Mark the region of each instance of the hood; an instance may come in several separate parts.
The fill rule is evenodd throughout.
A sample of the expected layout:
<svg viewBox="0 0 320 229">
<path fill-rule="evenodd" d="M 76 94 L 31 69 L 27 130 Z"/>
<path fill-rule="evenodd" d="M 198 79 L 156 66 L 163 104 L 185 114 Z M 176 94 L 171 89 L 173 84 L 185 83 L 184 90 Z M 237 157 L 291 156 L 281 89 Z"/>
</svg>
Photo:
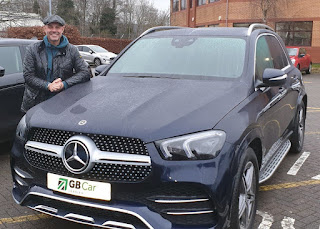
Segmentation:
<svg viewBox="0 0 320 229">
<path fill-rule="evenodd" d="M 173 79 L 159 78 L 137 78 L 101 76 L 92 79 L 91 81 L 74 86 L 29 110 L 27 118 L 31 127 L 38 127 L 65 130 L 86 133 L 91 133 L 139 138 L 145 142 L 149 142 L 180 135 L 211 129 L 232 109 L 248 96 L 248 86 L 238 81 L 225 81 Z M 87 121 L 85 125 L 78 124 L 82 119 Z"/>
</svg>

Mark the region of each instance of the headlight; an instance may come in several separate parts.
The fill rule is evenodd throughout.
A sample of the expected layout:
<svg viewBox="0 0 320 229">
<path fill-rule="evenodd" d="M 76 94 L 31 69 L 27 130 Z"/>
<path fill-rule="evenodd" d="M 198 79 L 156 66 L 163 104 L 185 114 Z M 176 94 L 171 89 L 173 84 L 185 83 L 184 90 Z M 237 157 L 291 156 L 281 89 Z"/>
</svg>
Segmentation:
<svg viewBox="0 0 320 229">
<path fill-rule="evenodd" d="M 17 127 L 16 132 L 16 137 L 17 137 L 22 140 L 26 140 L 27 138 L 27 128 L 26 119 L 26 115 L 24 115 L 20 121 Z"/>
<path fill-rule="evenodd" d="M 155 142 L 157 147 L 159 148 L 164 158 L 168 160 L 198 160 L 211 159 L 216 157 L 219 153 L 224 144 L 226 138 L 226 134 L 222 131 L 215 130 L 213 131 L 207 131 L 199 133 L 187 135 L 185 136 L 168 139 L 163 140 Z"/>
<path fill-rule="evenodd" d="M 296 60 L 295 59 L 291 59 L 292 63 L 295 64 Z"/>
</svg>

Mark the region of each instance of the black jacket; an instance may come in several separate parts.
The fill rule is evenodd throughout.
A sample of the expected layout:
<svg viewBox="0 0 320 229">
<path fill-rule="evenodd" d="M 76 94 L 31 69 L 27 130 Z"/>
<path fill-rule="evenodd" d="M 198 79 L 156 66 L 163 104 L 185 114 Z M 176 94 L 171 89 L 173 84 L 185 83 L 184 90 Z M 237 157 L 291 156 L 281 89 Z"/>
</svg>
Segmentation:
<svg viewBox="0 0 320 229">
<path fill-rule="evenodd" d="M 25 112 L 32 107 L 49 98 L 53 95 L 47 88 L 49 82 L 47 80 L 47 55 L 44 41 L 40 41 L 27 47 L 23 67 L 23 74 L 25 81 L 25 90 L 21 110 Z M 69 43 L 65 48 L 60 48 L 53 60 L 53 79 L 60 78 L 67 83 L 68 87 L 70 87 L 76 84 L 90 80 L 90 74 L 87 65 L 80 55 L 78 49 Z"/>
</svg>

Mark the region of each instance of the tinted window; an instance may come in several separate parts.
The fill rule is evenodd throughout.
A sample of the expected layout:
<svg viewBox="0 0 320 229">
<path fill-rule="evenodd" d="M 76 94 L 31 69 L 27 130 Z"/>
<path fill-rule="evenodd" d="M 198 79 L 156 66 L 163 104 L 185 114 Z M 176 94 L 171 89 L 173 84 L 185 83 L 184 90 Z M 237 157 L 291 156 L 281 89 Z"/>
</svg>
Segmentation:
<svg viewBox="0 0 320 229">
<path fill-rule="evenodd" d="M 5 69 L 5 74 L 19 73 L 22 72 L 22 60 L 20 51 L 19 47 L 0 47 L 0 66 L 4 67 Z"/>
<path fill-rule="evenodd" d="M 121 57 L 112 67 L 108 73 L 146 74 L 159 74 L 187 76 L 198 76 L 221 77 L 234 78 L 239 77 L 242 73 L 245 59 L 246 41 L 242 39 L 238 38 L 208 37 L 178 36 L 168 37 L 144 38 L 139 40 L 124 53 Z"/>
<path fill-rule="evenodd" d="M 273 63 L 275 69 L 282 69 L 288 65 L 288 62 L 285 54 L 278 40 L 273 36 L 266 36 L 267 41 L 270 51 Z"/>
<path fill-rule="evenodd" d="M 79 51 L 83 51 L 83 47 L 81 46 L 77 46 L 77 47 Z"/>
<path fill-rule="evenodd" d="M 286 45 L 295 46 L 311 46 L 313 22 L 311 21 L 304 21 L 306 22 L 301 21 L 291 22 L 293 21 L 289 22 L 280 22 L 276 23 L 276 31 L 281 37 L 285 43 Z"/>
<path fill-rule="evenodd" d="M 256 78 L 262 81 L 262 77 L 263 73 L 266 68 L 274 68 L 274 67 L 271 55 L 268 44 L 266 38 L 266 36 L 262 36 L 258 39 L 256 47 Z"/>
</svg>

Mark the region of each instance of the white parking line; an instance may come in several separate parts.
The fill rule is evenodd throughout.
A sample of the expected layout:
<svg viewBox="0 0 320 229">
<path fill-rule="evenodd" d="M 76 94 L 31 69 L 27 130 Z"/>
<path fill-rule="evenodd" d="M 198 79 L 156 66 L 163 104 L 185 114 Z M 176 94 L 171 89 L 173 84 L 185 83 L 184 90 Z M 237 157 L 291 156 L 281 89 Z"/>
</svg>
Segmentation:
<svg viewBox="0 0 320 229">
<path fill-rule="evenodd" d="M 288 217 L 283 217 L 285 218 L 281 221 L 281 225 L 283 229 L 295 229 L 294 226 L 295 219 Z"/>
<path fill-rule="evenodd" d="M 304 152 L 300 157 L 290 169 L 287 173 L 289 175 L 296 175 L 299 170 L 307 158 L 309 157 L 310 153 L 311 152 Z"/>
<path fill-rule="evenodd" d="M 274 217 L 266 212 L 262 212 L 258 210 L 257 209 L 257 214 L 261 216 L 262 217 L 262 221 L 259 226 L 258 229 L 270 229 L 274 221 L 273 218 Z"/>
<path fill-rule="evenodd" d="M 312 179 L 316 180 L 320 180 L 320 173 L 319 175 L 312 177 Z M 320 229 L 320 227 L 318 228 Z"/>
</svg>

